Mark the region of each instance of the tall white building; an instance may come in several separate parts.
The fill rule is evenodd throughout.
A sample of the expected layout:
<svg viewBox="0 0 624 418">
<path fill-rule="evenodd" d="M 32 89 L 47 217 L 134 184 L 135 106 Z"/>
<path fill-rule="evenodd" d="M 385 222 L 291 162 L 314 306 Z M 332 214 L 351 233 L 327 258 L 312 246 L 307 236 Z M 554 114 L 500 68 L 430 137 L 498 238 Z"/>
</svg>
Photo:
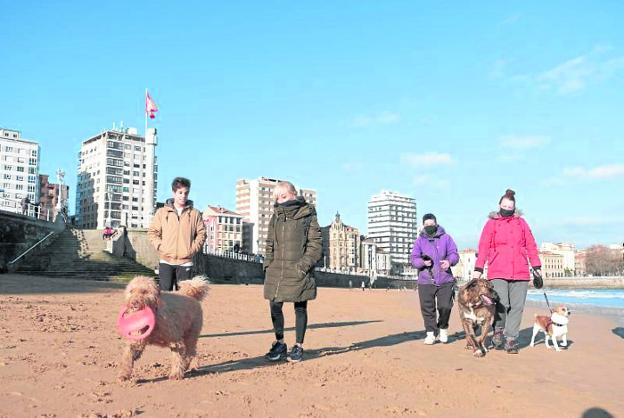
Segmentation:
<svg viewBox="0 0 624 418">
<path fill-rule="evenodd" d="M 242 215 L 246 224 L 243 228 L 243 249 L 248 252 L 264 255 L 269 223 L 272 215 L 274 202 L 273 191 L 278 182 L 283 181 L 281 180 L 262 177 L 260 178 L 251 180 L 245 179 L 238 180 L 236 184 L 236 213 Z M 317 196 L 316 191 L 309 189 L 299 189 L 298 194 L 304 198 L 310 204 L 316 205 Z"/>
<path fill-rule="evenodd" d="M 0 128 L 0 196 L 3 209 L 13 211 L 21 211 L 20 200 L 27 196 L 31 203 L 37 202 L 39 197 L 39 176 L 40 148 L 39 143 L 22 138 L 20 131 Z"/>
<path fill-rule="evenodd" d="M 157 163 L 155 155 L 155 149 L 157 142 L 156 129 L 152 128 L 148 129 L 147 138 L 140 136 L 135 128 L 119 129 L 112 128 L 83 141 L 79 155 L 78 174 L 76 193 L 76 223 L 78 227 L 89 229 L 101 229 L 108 225 L 114 227 L 122 225 L 132 228 L 148 228 L 153 215 L 157 185 Z"/>
<path fill-rule="evenodd" d="M 390 255 L 393 263 L 402 264 L 409 264 L 410 252 L 417 235 L 417 215 L 415 199 L 388 191 L 383 191 L 371 198 L 368 204 L 368 233 L 367 238 L 371 239 L 382 249 Z"/>
</svg>

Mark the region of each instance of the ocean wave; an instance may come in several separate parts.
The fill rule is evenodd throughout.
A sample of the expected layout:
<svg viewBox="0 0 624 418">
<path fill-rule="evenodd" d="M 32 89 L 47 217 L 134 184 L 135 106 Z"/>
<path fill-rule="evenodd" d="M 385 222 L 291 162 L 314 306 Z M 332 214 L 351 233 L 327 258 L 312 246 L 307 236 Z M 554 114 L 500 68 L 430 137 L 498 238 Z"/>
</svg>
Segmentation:
<svg viewBox="0 0 624 418">
<path fill-rule="evenodd" d="M 546 292 L 547 296 L 581 299 L 612 299 L 617 300 L 619 299 L 624 300 L 624 289 L 610 290 L 597 290 L 579 289 L 575 290 L 559 289 L 547 289 Z M 531 296 L 543 296 L 542 290 L 535 290 L 531 289 L 528 294 Z"/>
</svg>

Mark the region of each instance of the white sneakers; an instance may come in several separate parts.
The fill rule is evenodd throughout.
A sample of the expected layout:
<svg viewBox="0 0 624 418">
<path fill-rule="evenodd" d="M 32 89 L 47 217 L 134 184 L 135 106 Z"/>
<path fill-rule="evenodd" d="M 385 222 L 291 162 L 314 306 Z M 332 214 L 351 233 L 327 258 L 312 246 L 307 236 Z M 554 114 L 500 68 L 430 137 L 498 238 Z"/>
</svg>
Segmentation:
<svg viewBox="0 0 624 418">
<path fill-rule="evenodd" d="M 427 332 L 426 339 L 425 337 L 424 344 L 427 345 L 432 345 L 434 344 L 436 340 L 435 336 L 433 332 Z"/>
<path fill-rule="evenodd" d="M 432 345 L 437 341 L 439 341 L 446 344 L 448 341 L 448 330 L 446 329 L 440 329 L 439 331 L 439 335 L 436 339 L 434 332 L 427 332 L 424 342 L 425 345 Z"/>
</svg>

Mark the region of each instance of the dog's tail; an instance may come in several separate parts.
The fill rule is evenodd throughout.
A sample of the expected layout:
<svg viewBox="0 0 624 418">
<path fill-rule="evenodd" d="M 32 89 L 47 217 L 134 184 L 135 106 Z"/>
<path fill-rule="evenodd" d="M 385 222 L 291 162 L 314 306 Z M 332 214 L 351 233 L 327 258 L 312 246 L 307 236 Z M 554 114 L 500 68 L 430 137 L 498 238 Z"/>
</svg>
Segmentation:
<svg viewBox="0 0 624 418">
<path fill-rule="evenodd" d="M 205 298 L 208 293 L 209 287 L 209 283 L 205 276 L 197 276 L 193 278 L 194 279 L 181 281 L 179 284 L 179 293 L 193 298 L 199 301 L 201 301 Z"/>
</svg>

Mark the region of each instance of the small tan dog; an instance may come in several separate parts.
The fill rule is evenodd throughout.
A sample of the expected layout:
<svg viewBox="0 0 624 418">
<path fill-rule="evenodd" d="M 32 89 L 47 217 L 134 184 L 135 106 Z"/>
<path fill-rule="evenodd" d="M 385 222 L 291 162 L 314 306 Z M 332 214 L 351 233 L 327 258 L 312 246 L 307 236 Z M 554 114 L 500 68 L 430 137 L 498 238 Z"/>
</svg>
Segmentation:
<svg viewBox="0 0 624 418">
<path fill-rule="evenodd" d="M 200 302 L 207 294 L 209 288 L 207 280 L 200 276 L 179 283 L 180 290 L 176 292 L 161 292 L 154 279 L 142 276 L 136 276 L 127 286 L 125 290 L 125 303 L 129 313 L 140 310 L 147 306 L 151 308 L 155 314 L 156 319 L 154 329 L 145 339 L 137 341 L 128 341 L 127 345 L 124 350 L 120 364 L 119 381 L 125 381 L 131 379 L 134 362 L 139 359 L 146 345 L 150 344 L 170 348 L 172 352 L 172 360 L 169 378 L 176 380 L 183 379 L 184 375 L 196 353 L 196 347 L 203 323 L 202 310 Z"/>
<path fill-rule="evenodd" d="M 561 347 L 567 347 L 568 344 L 567 339 L 569 316 L 571 313 L 566 306 L 558 306 L 553 312 L 551 316 L 535 315 L 535 322 L 533 328 L 533 333 L 530 346 L 534 348 L 535 338 L 540 331 L 544 333 L 545 342 L 546 348 L 550 348 L 549 342 L 549 338 L 552 339 L 553 344 L 556 351 L 561 351 L 556 339 L 561 338 Z"/>
</svg>

